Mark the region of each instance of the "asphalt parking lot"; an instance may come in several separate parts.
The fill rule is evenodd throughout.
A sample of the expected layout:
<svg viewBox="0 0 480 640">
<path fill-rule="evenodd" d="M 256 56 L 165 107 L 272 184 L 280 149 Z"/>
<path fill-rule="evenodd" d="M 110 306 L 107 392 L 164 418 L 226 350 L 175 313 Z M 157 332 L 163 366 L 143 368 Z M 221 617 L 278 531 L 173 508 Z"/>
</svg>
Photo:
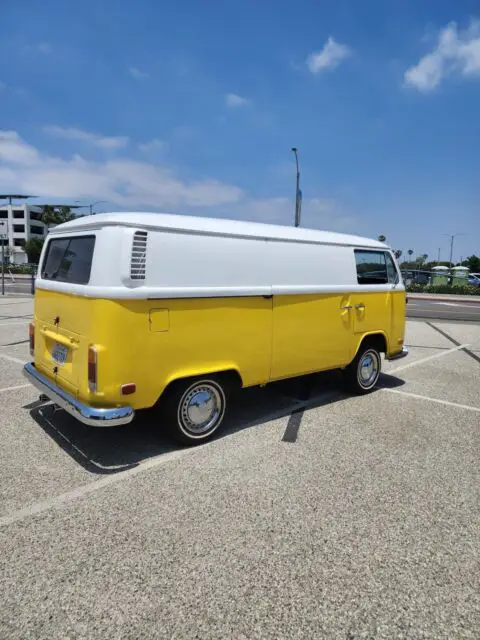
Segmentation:
<svg viewBox="0 0 480 640">
<path fill-rule="evenodd" d="M 345 397 L 334 372 L 241 392 L 221 437 L 202 447 L 183 450 L 162 437 L 161 426 L 146 415 L 126 427 L 102 430 L 84 427 L 50 405 L 39 405 L 36 392 L 21 376 L 22 363 L 28 360 L 27 328 L 33 305 L 30 299 L 8 298 L 0 300 L 0 495 L 0 639 L 103 638 L 349 638 L 478 638 L 480 626 L 480 386 L 480 324 L 411 320 L 406 334 L 411 356 L 396 363 L 386 363 L 380 389 L 367 397 Z"/>
</svg>

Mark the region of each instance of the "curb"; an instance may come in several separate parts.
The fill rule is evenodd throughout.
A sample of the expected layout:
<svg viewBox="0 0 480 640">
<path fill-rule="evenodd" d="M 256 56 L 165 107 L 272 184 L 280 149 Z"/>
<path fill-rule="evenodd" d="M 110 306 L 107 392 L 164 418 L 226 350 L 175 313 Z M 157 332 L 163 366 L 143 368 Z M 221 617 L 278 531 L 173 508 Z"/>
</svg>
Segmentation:
<svg viewBox="0 0 480 640">
<path fill-rule="evenodd" d="M 455 296 L 455 294 L 447 295 L 442 296 L 441 294 L 416 294 L 407 292 L 407 299 L 418 300 L 422 300 L 444 302 L 458 302 L 470 304 L 474 305 L 476 304 L 480 304 L 480 296 L 469 296 L 469 297 L 458 295 L 460 296 Z"/>
</svg>

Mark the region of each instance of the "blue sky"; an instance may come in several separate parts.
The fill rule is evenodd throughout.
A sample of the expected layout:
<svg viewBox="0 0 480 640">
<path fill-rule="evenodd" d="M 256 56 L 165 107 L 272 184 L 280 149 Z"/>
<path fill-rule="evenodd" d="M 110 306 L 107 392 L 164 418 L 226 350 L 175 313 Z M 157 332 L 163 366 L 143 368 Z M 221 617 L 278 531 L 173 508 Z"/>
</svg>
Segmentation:
<svg viewBox="0 0 480 640">
<path fill-rule="evenodd" d="M 151 210 L 240 218 L 287 224 L 293 220 L 295 169 L 290 147 L 299 147 L 302 177 L 303 225 L 375 236 L 383 232 L 391 246 L 436 258 L 439 247 L 446 259 L 449 241 L 441 234 L 463 232 L 456 240 L 455 259 L 480 252 L 480 5 L 471 0 L 339 0 L 335 2 L 267 0 L 154 1 L 86 0 L 79 4 L 55 0 L 4 0 L 1 10 L 0 77 L 0 191 L 34 193 L 43 201 L 64 202 L 106 200 L 99 208 L 106 210 Z"/>
</svg>

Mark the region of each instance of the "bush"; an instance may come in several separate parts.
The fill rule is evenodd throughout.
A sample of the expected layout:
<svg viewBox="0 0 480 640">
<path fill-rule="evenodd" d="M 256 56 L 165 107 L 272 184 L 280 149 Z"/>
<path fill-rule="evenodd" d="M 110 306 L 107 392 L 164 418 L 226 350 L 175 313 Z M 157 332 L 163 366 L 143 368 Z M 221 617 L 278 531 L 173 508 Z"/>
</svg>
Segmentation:
<svg viewBox="0 0 480 640">
<path fill-rule="evenodd" d="M 20 265 L 12 264 L 5 264 L 5 273 L 18 274 L 31 274 L 33 270 L 36 273 L 37 265 L 24 264 Z"/>
<path fill-rule="evenodd" d="M 457 286 L 441 285 L 432 286 L 426 285 L 413 284 L 407 286 L 406 289 L 408 292 L 415 293 L 447 294 L 466 295 L 476 295 L 480 296 L 480 287 L 473 287 L 469 285 L 461 285 Z"/>
</svg>

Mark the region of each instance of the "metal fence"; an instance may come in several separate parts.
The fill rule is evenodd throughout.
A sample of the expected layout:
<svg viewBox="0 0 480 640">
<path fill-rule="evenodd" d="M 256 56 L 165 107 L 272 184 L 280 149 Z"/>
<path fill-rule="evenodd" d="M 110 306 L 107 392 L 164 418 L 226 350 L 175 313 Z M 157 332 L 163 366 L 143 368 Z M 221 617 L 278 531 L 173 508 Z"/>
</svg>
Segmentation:
<svg viewBox="0 0 480 640">
<path fill-rule="evenodd" d="M 1 264 L 0 260 L 0 291 L 2 296 L 9 293 L 33 295 L 35 291 L 35 281 L 38 265 L 30 264 L 21 265 L 21 271 L 18 267 L 5 263 Z"/>
<path fill-rule="evenodd" d="M 468 285 L 476 287 L 480 287 L 480 279 L 467 273 L 461 275 L 452 273 L 451 271 L 445 270 L 445 272 L 417 269 L 406 269 L 400 268 L 403 280 L 406 286 L 414 285 L 435 286 L 449 286 Z"/>
</svg>

